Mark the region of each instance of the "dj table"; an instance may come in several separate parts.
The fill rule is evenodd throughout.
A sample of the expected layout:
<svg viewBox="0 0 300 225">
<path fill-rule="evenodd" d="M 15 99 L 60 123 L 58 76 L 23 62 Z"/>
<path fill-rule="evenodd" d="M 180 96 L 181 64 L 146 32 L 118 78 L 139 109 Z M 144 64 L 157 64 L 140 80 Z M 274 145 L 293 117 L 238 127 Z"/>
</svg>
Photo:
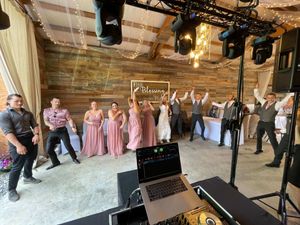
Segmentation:
<svg viewBox="0 0 300 225">
<path fill-rule="evenodd" d="M 194 183 L 193 182 L 192 186 L 200 186 L 220 205 L 229 213 L 230 213 L 233 217 L 239 224 L 244 225 L 281 225 L 281 222 L 263 209 L 250 200 L 245 196 L 218 177 L 215 177 Z M 109 214 L 118 211 L 123 208 L 126 202 L 132 191 L 138 187 L 137 172 L 136 170 L 133 170 L 122 173 L 119 173 L 117 177 L 118 181 L 118 192 L 119 202 L 120 206 L 94 215 L 89 216 L 76 220 L 64 223 L 64 225 L 109 225 Z"/>
</svg>

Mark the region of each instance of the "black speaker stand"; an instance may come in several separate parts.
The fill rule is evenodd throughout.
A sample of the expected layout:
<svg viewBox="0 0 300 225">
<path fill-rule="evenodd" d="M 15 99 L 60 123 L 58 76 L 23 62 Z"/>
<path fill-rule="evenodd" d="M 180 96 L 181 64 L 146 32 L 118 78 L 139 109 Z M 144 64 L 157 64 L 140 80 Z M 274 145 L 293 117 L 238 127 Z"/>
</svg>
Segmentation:
<svg viewBox="0 0 300 225">
<path fill-rule="evenodd" d="M 295 211 L 300 215 L 300 211 L 290 198 L 288 193 L 286 192 L 288 181 L 288 172 L 290 168 L 293 156 L 292 152 L 294 144 L 295 129 L 299 99 L 299 92 L 295 92 L 294 98 L 294 102 L 290 127 L 290 133 L 288 142 L 288 146 L 286 154 L 285 159 L 283 174 L 280 191 L 275 192 L 258 196 L 250 198 L 252 200 L 256 200 L 261 202 L 271 208 L 277 211 L 277 213 L 281 215 L 281 220 L 283 225 L 287 225 L 287 217 L 299 218 L 300 220 L 300 217 L 295 215 L 288 215 L 286 209 L 286 201 L 288 201 Z M 260 200 L 271 197 L 276 197 L 274 196 L 279 197 L 279 202 L 278 209 L 276 209 L 270 205 Z"/>
</svg>

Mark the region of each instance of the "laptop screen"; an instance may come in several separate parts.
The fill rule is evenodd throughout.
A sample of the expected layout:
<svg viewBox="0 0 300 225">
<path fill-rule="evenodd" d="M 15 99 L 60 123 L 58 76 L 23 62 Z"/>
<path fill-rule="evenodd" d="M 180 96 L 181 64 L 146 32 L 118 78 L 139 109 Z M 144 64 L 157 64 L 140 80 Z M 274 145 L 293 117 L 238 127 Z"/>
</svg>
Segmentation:
<svg viewBox="0 0 300 225">
<path fill-rule="evenodd" d="M 169 144 L 161 145 L 142 148 L 136 150 L 137 164 L 138 176 L 140 184 L 141 183 L 166 177 L 182 173 L 179 153 L 178 144 L 176 143 L 171 143 Z"/>
</svg>

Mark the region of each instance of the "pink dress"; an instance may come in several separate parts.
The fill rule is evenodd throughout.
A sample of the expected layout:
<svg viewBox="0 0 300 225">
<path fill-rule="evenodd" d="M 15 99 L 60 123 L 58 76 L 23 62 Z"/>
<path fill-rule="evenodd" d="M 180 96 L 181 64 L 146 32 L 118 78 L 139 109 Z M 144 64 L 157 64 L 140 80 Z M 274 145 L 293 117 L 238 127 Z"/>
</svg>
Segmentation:
<svg viewBox="0 0 300 225">
<path fill-rule="evenodd" d="M 152 114 L 152 111 L 150 107 L 147 107 L 143 109 L 144 117 L 142 125 L 143 135 L 143 147 L 146 147 L 153 146 L 157 145 L 155 127 L 155 120 Z"/>
<path fill-rule="evenodd" d="M 89 114 L 89 121 L 94 123 L 91 125 L 87 124 L 86 135 L 84 145 L 81 154 L 88 155 L 86 156 L 90 157 L 94 155 L 102 155 L 106 153 L 106 151 L 104 145 L 104 137 L 103 126 L 99 131 L 99 129 L 101 122 L 101 118 L 100 113 L 94 115 L 90 113 Z"/>
<path fill-rule="evenodd" d="M 129 109 L 129 118 L 128 125 L 129 143 L 127 144 L 127 148 L 132 150 L 136 150 L 136 149 L 141 147 L 142 129 L 140 114 L 135 112 L 133 108 L 133 107 Z"/>
<path fill-rule="evenodd" d="M 112 155 L 113 156 L 118 156 L 123 154 L 123 129 L 120 129 L 121 123 L 122 125 L 123 117 L 121 113 L 115 120 L 114 120 L 110 118 L 108 119 L 107 136 L 107 143 L 108 153 Z"/>
</svg>

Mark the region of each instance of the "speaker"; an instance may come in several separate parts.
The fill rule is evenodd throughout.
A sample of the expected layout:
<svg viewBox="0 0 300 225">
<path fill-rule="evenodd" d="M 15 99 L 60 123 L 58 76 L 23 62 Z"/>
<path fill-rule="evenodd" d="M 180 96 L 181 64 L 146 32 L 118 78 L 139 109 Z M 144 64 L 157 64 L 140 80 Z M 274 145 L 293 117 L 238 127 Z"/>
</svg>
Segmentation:
<svg viewBox="0 0 300 225">
<path fill-rule="evenodd" d="M 272 88 L 273 92 L 300 92 L 300 28 L 296 28 L 285 33 L 282 36 L 275 55 L 275 61 Z"/>
</svg>

